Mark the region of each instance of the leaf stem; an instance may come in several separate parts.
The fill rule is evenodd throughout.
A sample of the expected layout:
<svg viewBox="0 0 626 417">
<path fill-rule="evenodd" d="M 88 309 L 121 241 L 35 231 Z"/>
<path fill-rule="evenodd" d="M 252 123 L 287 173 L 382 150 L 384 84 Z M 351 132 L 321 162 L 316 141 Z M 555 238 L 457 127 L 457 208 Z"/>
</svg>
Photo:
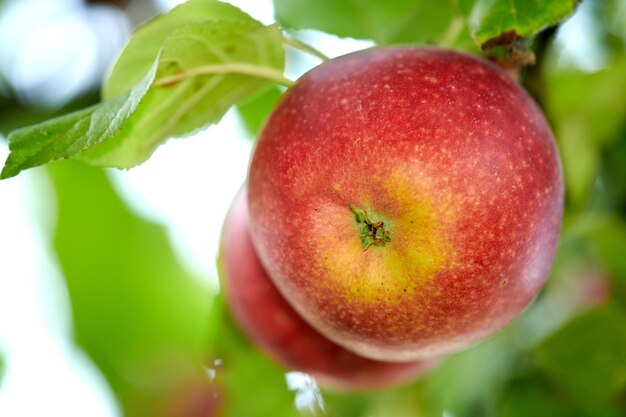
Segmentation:
<svg viewBox="0 0 626 417">
<path fill-rule="evenodd" d="M 285 35 L 284 36 L 285 44 L 286 44 L 294 48 L 310 54 L 316 57 L 325 62 L 330 60 L 330 57 L 329 57 L 320 51 L 308 44 L 298 39 Z"/>
<path fill-rule="evenodd" d="M 280 72 L 274 69 L 242 63 L 229 63 L 225 64 L 221 64 L 202 66 L 198 67 L 169 76 L 155 80 L 154 86 L 168 86 L 179 82 L 185 79 L 196 76 L 214 74 L 227 74 L 231 73 L 238 74 L 247 75 L 272 81 L 287 87 L 291 87 L 295 82 L 287 78 Z"/>
</svg>

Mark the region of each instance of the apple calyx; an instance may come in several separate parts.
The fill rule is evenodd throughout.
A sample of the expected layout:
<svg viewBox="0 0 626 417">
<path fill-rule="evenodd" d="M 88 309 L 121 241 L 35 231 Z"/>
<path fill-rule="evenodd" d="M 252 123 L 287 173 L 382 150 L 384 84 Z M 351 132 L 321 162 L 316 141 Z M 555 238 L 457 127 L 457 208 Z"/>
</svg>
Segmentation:
<svg viewBox="0 0 626 417">
<path fill-rule="evenodd" d="M 380 220 L 373 221 L 367 210 L 360 209 L 349 203 L 350 210 L 354 213 L 357 224 L 362 245 L 364 251 L 368 249 L 371 245 L 383 247 L 392 240 L 389 234 L 389 230 L 386 229 L 384 221 Z"/>
</svg>

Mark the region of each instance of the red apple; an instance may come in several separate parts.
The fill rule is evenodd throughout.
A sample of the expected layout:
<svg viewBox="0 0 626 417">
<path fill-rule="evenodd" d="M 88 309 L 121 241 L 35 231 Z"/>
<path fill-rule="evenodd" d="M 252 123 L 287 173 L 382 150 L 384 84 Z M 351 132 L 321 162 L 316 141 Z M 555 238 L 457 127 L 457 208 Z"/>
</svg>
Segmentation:
<svg viewBox="0 0 626 417">
<path fill-rule="evenodd" d="M 500 329 L 524 309 L 540 289 L 548 273 L 558 240 L 563 202 L 562 172 L 553 136 L 540 110 L 523 89 L 494 64 L 462 53 L 431 48 L 389 47 L 362 51 L 326 62 L 302 77 L 286 93 L 265 125 L 256 146 L 249 172 L 249 205 L 253 243 L 268 273 L 287 300 L 313 327 L 334 341 L 362 355 L 383 360 L 403 360 L 428 357 L 460 349 Z"/>
<path fill-rule="evenodd" d="M 220 258 L 222 289 L 236 321 L 249 337 L 276 361 L 289 369 L 306 372 L 314 376 L 322 386 L 341 389 L 356 390 L 379 388 L 397 384 L 416 378 L 432 365 L 432 361 L 400 363 L 381 362 L 360 357 L 325 338 L 306 323 L 281 296 L 264 270 L 256 254 L 249 236 L 249 223 L 245 192 L 240 192 L 233 205 L 224 226 Z"/>
</svg>

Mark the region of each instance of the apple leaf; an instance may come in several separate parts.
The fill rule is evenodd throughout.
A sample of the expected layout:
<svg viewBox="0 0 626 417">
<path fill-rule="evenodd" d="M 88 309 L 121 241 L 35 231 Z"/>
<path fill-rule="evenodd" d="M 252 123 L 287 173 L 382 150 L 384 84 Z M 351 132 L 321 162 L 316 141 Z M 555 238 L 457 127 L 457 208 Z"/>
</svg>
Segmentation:
<svg viewBox="0 0 626 417">
<path fill-rule="evenodd" d="M 556 126 L 556 134 L 559 139 L 560 151 L 565 179 L 565 185 L 568 197 L 573 204 L 580 205 L 585 204 L 591 192 L 597 177 L 598 171 L 600 164 L 600 151 L 598 147 L 587 133 L 588 128 L 582 120 L 571 117 L 562 119 Z"/>
<path fill-rule="evenodd" d="M 104 171 L 78 162 L 69 162 L 49 166 L 57 204 L 57 221 L 53 241 L 56 255 L 66 283 L 73 316 L 74 333 L 78 343 L 99 367 L 120 399 L 125 415 L 161 416 L 159 407 L 172 400 L 179 388 L 204 377 L 206 324 L 212 294 L 208 287 L 181 265 L 162 226 L 141 218 L 128 208 L 120 198 Z"/>
<path fill-rule="evenodd" d="M 511 341 L 511 327 L 498 334 L 471 348 L 444 358 L 428 377 L 428 381 L 431 397 L 437 397 L 440 402 L 444 404 L 450 416 L 468 416 L 466 410 L 472 410 L 476 416 L 489 415 L 486 409 L 493 408 L 493 404 L 498 401 L 498 392 L 503 383 L 513 372 L 517 353 L 513 348 Z"/>
<path fill-rule="evenodd" d="M 578 2 L 577 0 L 553 0 L 549 1 L 537 0 L 510 0 L 506 1 L 496 0 L 475 0 L 469 18 L 469 25 L 472 36 L 477 44 L 484 48 L 488 48 L 490 44 L 497 44 L 505 37 L 516 37 L 529 38 L 546 28 L 557 24 L 573 13 Z"/>
<path fill-rule="evenodd" d="M 540 345 L 534 353 L 539 366 L 557 383 L 565 388 L 574 399 L 583 404 L 590 404 L 607 401 L 626 386 L 626 319 L 626 314 L 617 306 L 609 305 L 592 310 L 572 321 Z"/>
<path fill-rule="evenodd" d="M 609 273 L 614 277 L 622 280 L 626 284 L 626 258 L 624 255 L 626 252 L 626 225 L 621 217 L 615 216 L 610 216 L 603 219 L 603 221 L 597 222 L 590 232 L 589 235 L 590 242 L 598 256 Z"/>
<path fill-rule="evenodd" d="M 240 331 L 228 311 L 224 298 L 218 293 L 211 306 L 208 328 L 208 347 L 210 360 L 219 365 L 214 367 L 216 383 L 220 385 L 226 393 L 222 416 L 226 417 L 247 416 L 272 416 L 297 417 L 301 415 L 294 406 L 295 394 L 287 389 L 285 370 L 271 360 Z"/>
<path fill-rule="evenodd" d="M 601 175 L 600 180 L 605 186 L 603 189 L 602 199 L 607 203 L 614 207 L 626 207 L 626 181 L 622 180 L 626 177 L 626 164 L 623 163 L 626 161 L 626 140 L 622 140 L 617 142 L 614 146 L 610 147 L 605 154 L 604 165 L 600 171 Z M 622 127 L 622 138 L 626 136 L 626 125 Z M 619 137 L 619 133 L 615 136 Z"/>
<path fill-rule="evenodd" d="M 614 286 L 611 290 L 612 295 L 626 299 L 626 261 L 626 224 L 626 220 L 616 213 L 606 213 L 595 210 L 588 210 L 576 215 L 569 215 L 564 222 L 562 245 L 568 244 L 590 249 L 590 253 L 601 265 L 608 276 L 614 279 Z M 621 287 L 623 294 L 618 293 Z"/>
<path fill-rule="evenodd" d="M 250 21 L 250 17 L 239 9 L 229 4 L 217 1 L 197 0 L 189 0 L 165 14 L 160 15 L 135 30 L 131 39 L 129 40 L 104 83 L 102 91 L 102 96 L 104 100 L 114 99 L 132 89 L 147 73 L 156 59 L 163 44 L 172 32 L 187 25 L 194 23 L 203 23 L 213 20 L 218 20 L 223 22 L 240 21 Z"/>
<path fill-rule="evenodd" d="M 72 158 L 85 150 L 98 144 L 116 134 L 136 109 L 142 97 L 147 91 L 154 76 L 154 68 L 128 93 L 114 100 L 105 102 L 34 125 L 13 131 L 8 137 L 10 154 L 0 175 L 2 179 L 17 175 L 20 171 L 57 160 Z"/>
<path fill-rule="evenodd" d="M 18 174 L 21 170 L 57 160 L 78 157 L 93 164 L 110 167 L 130 168 L 146 160 L 158 146 L 170 137 L 186 135 L 220 120 L 229 107 L 246 97 L 263 90 L 275 83 L 289 83 L 282 74 L 284 66 L 283 34 L 275 25 L 264 26 L 248 16 L 247 20 L 211 21 L 186 25 L 170 33 L 160 49 L 157 59 L 142 80 L 127 93 L 112 100 L 103 102 L 93 107 L 12 132 L 8 139 L 11 152 L 0 177 L 7 178 Z M 114 82 L 111 91 L 124 89 L 121 83 Z"/>
<path fill-rule="evenodd" d="M 617 140 L 616 133 L 623 125 L 623 121 L 626 116 L 626 79 L 623 75 L 626 71 L 626 57 L 613 60 L 607 68 L 594 72 L 583 72 L 570 69 L 566 70 L 548 72 L 547 84 L 550 89 L 550 98 L 546 104 L 550 115 L 556 118 L 558 123 L 561 119 L 577 118 L 585 125 L 585 129 L 590 141 L 600 145 L 609 144 Z M 605 104 L 611 102 L 611 107 Z"/>
<path fill-rule="evenodd" d="M 259 133 L 269 115 L 270 115 L 277 103 L 282 96 L 282 93 L 278 87 L 273 86 L 254 96 L 237 103 L 236 108 L 243 121 L 248 133 L 254 137 Z"/>
<path fill-rule="evenodd" d="M 360 39 L 370 39 L 379 44 L 406 43 L 413 42 L 445 43 L 449 46 L 456 45 L 464 34 L 466 40 L 470 37 L 464 22 L 463 14 L 467 1 L 448 0 L 439 2 L 424 0 L 413 1 L 397 0 L 377 0 L 365 2 L 357 2 L 350 0 L 274 0 L 276 19 L 284 27 L 296 29 L 314 29 L 324 31 L 342 37 L 350 37 Z"/>
<path fill-rule="evenodd" d="M 518 417 L 539 416 L 562 417 L 588 417 L 595 416 L 600 417 L 621 416 L 623 407 L 612 403 L 592 404 L 578 404 L 570 399 L 566 393 L 551 381 L 547 380 L 541 372 L 533 369 L 521 373 L 507 383 L 503 393 L 499 399 L 499 405 L 491 415 L 499 417 Z"/>
<path fill-rule="evenodd" d="M 620 59 L 613 62 L 609 68 L 593 73 L 586 73 L 570 70 L 548 72 L 547 83 L 550 89 L 547 104 L 547 111 L 554 123 L 554 128 L 561 152 L 568 196 L 573 203 L 580 206 L 586 202 L 596 181 L 600 164 L 600 154 L 609 146 L 618 140 L 626 113 L 626 79 L 623 75 L 626 70 L 626 60 Z M 605 103 L 612 103 L 608 107 Z"/>
<path fill-rule="evenodd" d="M 188 25 L 172 33 L 161 50 L 157 72 L 151 87 L 145 94 L 132 119 L 116 136 L 83 154 L 81 158 L 98 165 L 122 168 L 129 168 L 143 162 L 159 145 L 170 137 L 180 137 L 219 121 L 228 109 L 240 100 L 277 82 L 288 82 L 283 78 L 284 52 L 282 45 L 282 32 L 275 26 L 263 26 L 254 22 L 215 22 Z"/>
</svg>

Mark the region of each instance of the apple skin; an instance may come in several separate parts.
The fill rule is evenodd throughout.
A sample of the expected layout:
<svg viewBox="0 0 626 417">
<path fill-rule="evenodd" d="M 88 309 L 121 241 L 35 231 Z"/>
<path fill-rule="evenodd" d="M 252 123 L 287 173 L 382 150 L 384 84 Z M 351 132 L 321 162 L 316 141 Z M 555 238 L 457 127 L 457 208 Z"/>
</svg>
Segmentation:
<svg viewBox="0 0 626 417">
<path fill-rule="evenodd" d="M 559 236 L 563 205 L 563 183 L 560 161 L 552 134 L 541 112 L 525 91 L 494 64 L 463 53 L 432 48 L 390 47 L 361 51 L 326 62 L 303 76 L 285 94 L 266 123 L 256 144 L 249 171 L 249 203 L 252 240 L 267 272 L 290 304 L 315 328 L 330 339 L 363 356 L 383 360 L 403 360 L 424 358 L 461 349 L 497 331 L 520 313 L 538 293 L 549 271 Z M 361 229 L 351 205 L 384 223 L 390 242 L 362 249 Z"/>
<path fill-rule="evenodd" d="M 245 333 L 269 356 L 286 368 L 312 374 L 321 386 L 338 390 L 357 391 L 381 388 L 412 381 L 434 365 L 434 360 L 402 363 L 377 361 L 361 357 L 328 340 L 304 321 L 282 297 L 261 265 L 250 238 L 248 212 L 245 192 L 241 191 L 236 198 L 225 221 L 222 237 L 220 255 L 221 286 L 235 320 Z"/>
</svg>

